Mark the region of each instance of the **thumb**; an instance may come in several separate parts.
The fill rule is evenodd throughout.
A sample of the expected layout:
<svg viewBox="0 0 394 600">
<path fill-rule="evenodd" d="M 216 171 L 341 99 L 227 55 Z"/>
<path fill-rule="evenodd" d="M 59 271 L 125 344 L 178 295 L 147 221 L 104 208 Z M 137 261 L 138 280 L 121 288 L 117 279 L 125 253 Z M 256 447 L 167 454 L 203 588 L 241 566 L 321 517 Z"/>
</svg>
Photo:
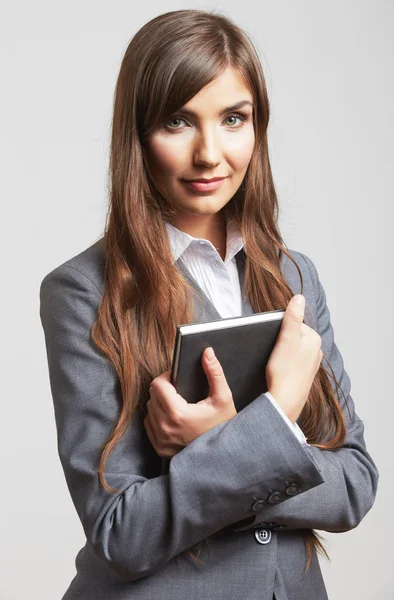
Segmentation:
<svg viewBox="0 0 394 600">
<path fill-rule="evenodd" d="M 203 368 L 207 378 L 209 386 L 209 397 L 218 400 L 222 399 L 225 400 L 230 396 L 232 399 L 232 394 L 227 382 L 223 369 L 212 348 L 210 347 L 204 350 L 202 360 Z M 211 350 L 212 356 L 210 353 Z"/>
<path fill-rule="evenodd" d="M 295 294 L 292 298 L 288 304 L 285 313 L 282 324 L 284 329 L 288 331 L 296 333 L 299 332 L 304 319 L 305 301 L 305 297 L 301 294 Z"/>
</svg>

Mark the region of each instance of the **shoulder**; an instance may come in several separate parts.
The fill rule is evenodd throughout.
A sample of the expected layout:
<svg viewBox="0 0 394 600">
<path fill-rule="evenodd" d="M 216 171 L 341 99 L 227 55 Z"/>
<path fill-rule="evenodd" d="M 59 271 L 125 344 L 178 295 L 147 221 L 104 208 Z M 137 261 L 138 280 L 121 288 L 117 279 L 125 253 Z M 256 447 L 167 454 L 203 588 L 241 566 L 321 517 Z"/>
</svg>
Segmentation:
<svg viewBox="0 0 394 600">
<path fill-rule="evenodd" d="M 319 288 L 319 279 L 315 264 L 307 254 L 291 249 L 286 249 L 294 260 L 295 264 L 286 254 L 281 253 L 280 265 L 282 274 L 285 279 L 292 290 L 293 294 L 301 293 L 305 296 L 306 302 L 306 308 L 305 315 L 307 324 L 314 328 L 317 328 L 317 299 Z M 299 272 L 297 266 L 301 272 L 302 280 L 302 286 Z"/>
<path fill-rule="evenodd" d="M 78 282 L 84 283 L 87 287 L 91 288 L 92 292 L 96 291 L 97 295 L 102 295 L 104 288 L 105 256 L 105 250 L 104 237 L 101 238 L 85 249 L 54 268 L 43 277 L 40 286 L 41 290 L 49 285 L 62 285 L 60 283 L 72 280 Z"/>
<path fill-rule="evenodd" d="M 282 273 L 291 286 L 301 279 L 297 268 L 298 265 L 304 280 L 304 285 L 314 288 L 317 282 L 317 273 L 316 268 L 311 258 L 304 253 L 291 249 L 286 249 L 297 265 L 286 255 L 282 252 L 281 255 L 280 264 Z"/>
<path fill-rule="evenodd" d="M 105 240 L 103 236 L 95 242 L 74 256 L 57 266 L 43 277 L 40 287 L 40 294 L 43 295 L 43 288 L 55 289 L 60 295 L 64 288 L 70 285 L 79 285 L 90 290 L 95 296 L 102 296 L 104 289 L 105 259 Z M 316 304 L 316 297 L 319 281 L 316 268 L 312 260 L 306 254 L 296 250 L 287 248 L 288 252 L 295 262 L 282 252 L 280 260 L 281 271 L 283 275 L 294 294 L 302 292 L 306 298 L 306 303 L 310 306 L 313 314 Z M 301 280 L 297 265 L 301 273 L 303 286 L 301 289 Z M 312 315 L 312 325 L 314 320 Z"/>
</svg>

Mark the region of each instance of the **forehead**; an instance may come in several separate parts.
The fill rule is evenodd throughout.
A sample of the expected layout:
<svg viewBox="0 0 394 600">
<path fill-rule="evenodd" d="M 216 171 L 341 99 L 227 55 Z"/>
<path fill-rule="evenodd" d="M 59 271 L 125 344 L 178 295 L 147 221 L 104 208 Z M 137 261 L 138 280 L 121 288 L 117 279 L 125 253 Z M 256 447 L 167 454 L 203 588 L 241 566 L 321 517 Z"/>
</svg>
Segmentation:
<svg viewBox="0 0 394 600">
<path fill-rule="evenodd" d="M 253 97 L 243 78 L 234 70 L 229 68 L 225 70 L 222 74 L 203 88 L 192 98 L 184 105 L 184 108 L 197 113 L 203 109 L 205 113 L 208 108 L 214 112 L 230 105 L 233 105 L 241 101 L 247 100 L 253 104 Z"/>
</svg>

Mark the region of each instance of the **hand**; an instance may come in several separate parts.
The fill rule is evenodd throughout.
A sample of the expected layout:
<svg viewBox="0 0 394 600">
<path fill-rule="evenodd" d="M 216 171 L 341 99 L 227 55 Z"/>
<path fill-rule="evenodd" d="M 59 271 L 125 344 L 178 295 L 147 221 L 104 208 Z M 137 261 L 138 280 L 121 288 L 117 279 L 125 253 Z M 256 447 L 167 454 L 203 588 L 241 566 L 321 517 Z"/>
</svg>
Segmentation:
<svg viewBox="0 0 394 600">
<path fill-rule="evenodd" d="M 296 293 L 288 304 L 277 340 L 266 367 L 266 380 L 269 391 L 293 423 L 297 420 L 306 402 L 315 376 L 319 368 L 323 354 L 321 350 L 321 336 L 314 330 L 303 323 L 305 304 L 305 296 Z M 299 304 L 293 300 L 300 298 L 303 302 Z"/>
<path fill-rule="evenodd" d="M 176 454 L 196 438 L 218 424 L 231 419 L 237 414 L 232 395 L 220 363 L 216 357 L 210 362 L 207 355 L 208 348 L 202 353 L 202 365 L 208 380 L 209 388 L 209 394 L 207 398 L 196 403 L 189 403 L 177 393 L 175 388 L 170 381 L 170 372 L 166 371 L 153 380 L 150 387 L 150 398 L 146 404 L 147 414 L 143 423 L 150 441 L 159 456 L 169 458 Z"/>
</svg>

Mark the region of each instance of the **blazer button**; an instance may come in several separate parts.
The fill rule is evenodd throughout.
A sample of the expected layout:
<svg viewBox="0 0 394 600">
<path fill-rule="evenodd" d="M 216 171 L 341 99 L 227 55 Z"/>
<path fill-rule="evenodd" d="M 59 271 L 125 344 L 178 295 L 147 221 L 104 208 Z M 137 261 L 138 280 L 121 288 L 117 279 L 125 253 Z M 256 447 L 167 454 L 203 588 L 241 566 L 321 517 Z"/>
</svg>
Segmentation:
<svg viewBox="0 0 394 600">
<path fill-rule="evenodd" d="M 253 511 L 257 512 L 263 508 L 265 504 L 265 501 L 261 499 L 260 499 L 253 503 L 252 508 Z"/>
<path fill-rule="evenodd" d="M 271 541 L 272 535 L 271 531 L 266 529 L 255 529 L 254 533 L 256 541 L 261 544 L 267 544 Z"/>
<path fill-rule="evenodd" d="M 301 492 L 299 485 L 295 483 L 292 483 L 285 488 L 285 493 L 290 496 L 293 496 Z"/>
<path fill-rule="evenodd" d="M 270 504 L 275 504 L 281 500 L 281 492 L 277 491 L 272 492 L 268 498 L 268 502 L 272 503 Z"/>
</svg>

